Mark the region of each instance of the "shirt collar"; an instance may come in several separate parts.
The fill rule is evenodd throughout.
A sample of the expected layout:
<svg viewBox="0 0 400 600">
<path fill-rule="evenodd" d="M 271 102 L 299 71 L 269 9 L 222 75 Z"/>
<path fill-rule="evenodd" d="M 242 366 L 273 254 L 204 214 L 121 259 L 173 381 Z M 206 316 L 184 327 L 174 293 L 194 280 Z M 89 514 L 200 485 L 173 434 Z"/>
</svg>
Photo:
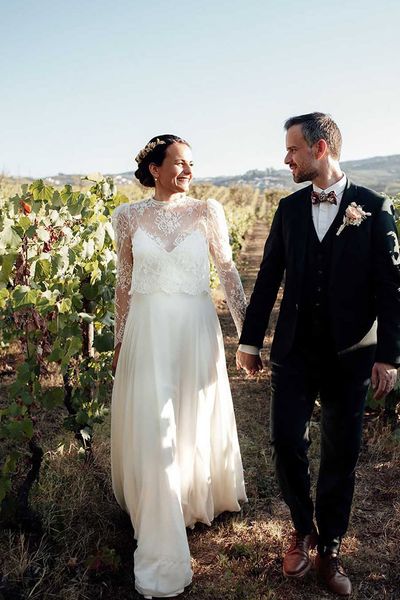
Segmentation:
<svg viewBox="0 0 400 600">
<path fill-rule="evenodd" d="M 338 181 L 324 190 L 323 190 L 314 184 L 313 185 L 313 190 L 318 193 L 320 193 L 323 191 L 327 194 L 331 191 L 335 192 L 336 196 L 338 196 L 342 195 L 345 189 L 347 182 L 347 177 L 345 173 L 343 173 L 342 178 Z"/>
</svg>

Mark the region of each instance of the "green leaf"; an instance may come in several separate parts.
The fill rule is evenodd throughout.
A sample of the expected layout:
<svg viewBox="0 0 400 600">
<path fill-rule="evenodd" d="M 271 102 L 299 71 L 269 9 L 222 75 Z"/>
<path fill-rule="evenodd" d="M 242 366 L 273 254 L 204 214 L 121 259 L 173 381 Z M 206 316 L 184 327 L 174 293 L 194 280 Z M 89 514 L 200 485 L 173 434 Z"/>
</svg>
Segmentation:
<svg viewBox="0 0 400 600">
<path fill-rule="evenodd" d="M 70 362 L 72 356 L 82 351 L 82 338 L 79 336 L 72 336 L 70 340 L 68 340 L 63 356 L 61 358 L 61 366 L 64 367 Z"/>
<path fill-rule="evenodd" d="M 13 226 L 9 225 L 6 225 L 1 233 L 1 240 L 3 244 L 11 249 L 17 249 L 21 246 L 22 239 Z"/>
<path fill-rule="evenodd" d="M 96 261 L 93 262 L 93 267 L 91 271 L 91 275 L 90 282 L 93 286 L 101 277 L 101 271 L 98 267 L 98 262 Z"/>
<path fill-rule="evenodd" d="M 9 406 L 7 411 L 9 416 L 15 417 L 21 414 L 21 406 L 19 405 L 14 401 Z"/>
<path fill-rule="evenodd" d="M 58 333 L 58 328 L 57 319 L 55 319 L 50 322 L 47 325 L 49 332 L 55 335 Z M 51 360 L 55 361 L 60 359 L 62 357 L 61 356 L 58 358 L 52 358 Z M 54 349 L 53 350 L 51 354 L 52 355 L 53 355 Z M 50 357 L 48 357 L 48 360 L 50 360 Z"/>
<path fill-rule="evenodd" d="M 25 388 L 26 384 L 25 382 L 21 382 L 18 378 L 17 380 L 10 384 L 7 389 L 9 394 L 11 398 L 15 398 L 20 397 L 20 396 L 22 392 Z"/>
<path fill-rule="evenodd" d="M 56 208 L 61 208 L 63 204 L 60 192 L 57 190 L 55 190 L 52 198 L 51 205 L 53 209 Z"/>
<path fill-rule="evenodd" d="M 48 361 L 51 362 L 57 362 L 61 360 L 65 355 L 65 349 L 61 347 L 59 339 L 56 339 L 52 351 L 48 357 Z"/>
<path fill-rule="evenodd" d="M 63 298 L 61 301 L 57 302 L 57 305 L 59 313 L 63 314 L 70 313 L 71 311 L 72 303 L 70 298 Z"/>
<path fill-rule="evenodd" d="M 36 227 L 35 225 L 31 225 L 25 232 L 26 238 L 27 236 L 30 240 L 31 239 L 36 236 Z"/>
<path fill-rule="evenodd" d="M 18 254 L 14 253 L 10 253 L 2 256 L 2 262 L 0 274 L 0 282 L 4 283 L 8 283 L 8 281 L 15 263 Z"/>
<path fill-rule="evenodd" d="M 374 393 L 375 393 L 372 387 L 372 385 L 370 385 L 367 396 L 366 405 L 369 408 L 374 410 L 376 409 L 384 406 L 385 401 L 384 399 L 380 399 L 380 400 L 374 398 Z"/>
<path fill-rule="evenodd" d="M 74 354 L 81 351 L 82 349 L 82 338 L 79 336 L 73 336 L 69 342 L 68 347 L 68 353 L 70 353 Z"/>
<path fill-rule="evenodd" d="M 82 285 L 81 290 L 85 298 L 89 300 L 93 300 L 97 298 L 99 294 L 99 288 L 98 284 L 90 285 L 92 284 L 86 284 Z"/>
<path fill-rule="evenodd" d="M 56 388 L 47 389 L 43 394 L 41 399 L 41 403 L 43 407 L 49 410 L 55 407 L 55 406 L 62 405 L 64 401 L 64 389 L 60 387 Z"/>
<path fill-rule="evenodd" d="M 35 200 L 51 201 L 53 196 L 54 191 L 53 188 L 44 184 L 43 180 L 37 180 L 32 183 L 29 188 Z"/>
<path fill-rule="evenodd" d="M 100 223 L 94 236 L 95 239 L 97 243 L 96 245 L 98 249 L 102 249 L 104 245 L 106 229 L 105 230 L 105 225 L 102 223 Z"/>
<path fill-rule="evenodd" d="M 33 383 L 33 393 L 36 398 L 43 396 L 42 395 L 42 387 L 40 383 L 41 382 L 37 380 L 39 379 L 35 379 Z"/>
<path fill-rule="evenodd" d="M 31 220 L 26 216 L 24 215 L 20 217 L 20 218 L 18 221 L 18 226 L 22 228 L 24 232 L 32 225 L 32 224 Z"/>
<path fill-rule="evenodd" d="M 17 454 L 15 452 L 7 456 L 5 460 L 1 470 L 2 474 L 7 475 L 11 473 L 15 470 L 17 458 Z"/>
<path fill-rule="evenodd" d="M 79 410 L 75 418 L 77 423 L 81 425 L 84 425 L 88 423 L 89 417 L 86 411 L 82 410 Z"/>
<path fill-rule="evenodd" d="M 95 336 L 93 345 L 95 349 L 99 352 L 106 352 L 114 350 L 114 335 L 110 332 L 105 333 L 101 334 Z"/>
<path fill-rule="evenodd" d="M 24 433 L 29 439 L 32 438 L 33 434 L 33 423 L 31 419 L 23 419 L 25 420 L 21 421 L 22 425 L 22 429 Z"/>
<path fill-rule="evenodd" d="M 10 292 L 6 288 L 2 288 L 1 290 L 0 288 L 0 309 L 5 309 L 9 298 L 10 296 Z"/>
<path fill-rule="evenodd" d="M 46 259 L 38 259 L 35 264 L 35 280 L 39 282 L 45 281 L 50 277 L 51 273 L 51 265 L 50 260 Z"/>
<path fill-rule="evenodd" d="M 20 395 L 20 397 L 24 404 L 26 406 L 30 406 L 33 402 L 33 398 L 30 392 L 26 387 L 25 389 L 21 390 Z M 25 406 L 24 408 L 23 412 L 25 413 L 26 409 Z"/>
<path fill-rule="evenodd" d="M 61 189 L 60 195 L 62 203 L 65 205 L 69 202 L 72 201 L 74 193 L 73 194 L 72 186 L 68 184 L 67 185 L 66 184 L 62 190 Z"/>
<path fill-rule="evenodd" d="M 81 193 L 77 194 L 74 193 L 68 200 L 67 203 L 67 207 L 69 211 L 72 216 L 76 216 L 81 215 L 85 202 L 85 195 Z"/>
<path fill-rule="evenodd" d="M 38 294 L 38 290 L 31 289 L 29 286 L 17 286 L 14 290 L 12 296 L 14 302 L 15 308 L 20 308 L 24 306 L 35 305 Z"/>
<path fill-rule="evenodd" d="M 10 438 L 16 440 L 23 440 L 27 436 L 29 437 L 26 431 L 30 432 L 29 431 L 29 425 L 26 424 L 25 421 L 12 421 L 6 424 L 5 428 Z M 32 421 L 31 423 L 31 428 L 33 433 Z"/>
<path fill-rule="evenodd" d="M 27 362 L 20 364 L 17 370 L 17 376 L 18 380 L 21 384 L 25 384 L 28 383 L 31 379 L 33 373 L 32 366 Z"/>
</svg>

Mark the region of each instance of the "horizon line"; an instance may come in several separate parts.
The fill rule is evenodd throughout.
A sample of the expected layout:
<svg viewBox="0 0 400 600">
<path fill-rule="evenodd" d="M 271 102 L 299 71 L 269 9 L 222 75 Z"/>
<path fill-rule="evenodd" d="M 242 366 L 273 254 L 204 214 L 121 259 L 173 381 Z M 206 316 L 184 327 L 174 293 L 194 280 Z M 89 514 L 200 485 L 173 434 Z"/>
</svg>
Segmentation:
<svg viewBox="0 0 400 600">
<path fill-rule="evenodd" d="M 82 176 L 85 171 L 77 172 L 68 172 L 60 171 L 55 175 L 35 176 L 8 174 L 4 169 L 0 173 L 0 177 L 15 179 L 31 179 L 35 180 L 40 179 L 47 179 L 58 176 Z M 280 168 L 269 166 L 262 168 L 252 168 L 240 173 L 230 174 L 223 174 L 206 176 L 208 175 L 194 177 L 197 179 L 213 179 L 223 177 L 236 177 L 247 173 L 250 171 L 266 171 L 270 169 L 277 171 L 287 171 L 285 167 Z M 350 159 L 339 161 L 341 164 L 345 163 L 363 161 L 384 158 L 389 158 L 400 157 L 400 153 L 385 155 L 376 155 L 363 158 Z M 135 169 L 127 171 L 113 172 L 115 173 L 107 172 L 95 171 L 92 169 L 85 174 L 98 172 L 107 176 L 116 176 L 122 173 L 133 173 Z M 289 175 L 291 170 L 287 170 Z"/>
</svg>

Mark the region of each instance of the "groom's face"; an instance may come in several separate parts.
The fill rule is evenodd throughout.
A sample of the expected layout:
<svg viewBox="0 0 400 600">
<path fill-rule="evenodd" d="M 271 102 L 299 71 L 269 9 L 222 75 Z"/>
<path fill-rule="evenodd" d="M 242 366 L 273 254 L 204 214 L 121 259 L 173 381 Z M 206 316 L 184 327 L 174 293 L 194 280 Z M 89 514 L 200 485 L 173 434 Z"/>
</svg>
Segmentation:
<svg viewBox="0 0 400 600">
<path fill-rule="evenodd" d="M 319 164 L 315 157 L 314 147 L 310 147 L 307 143 L 303 135 L 301 125 L 294 125 L 287 130 L 286 139 L 287 154 L 284 161 L 290 167 L 293 176 L 293 180 L 297 183 L 314 180 L 319 174 L 318 168 Z"/>
</svg>

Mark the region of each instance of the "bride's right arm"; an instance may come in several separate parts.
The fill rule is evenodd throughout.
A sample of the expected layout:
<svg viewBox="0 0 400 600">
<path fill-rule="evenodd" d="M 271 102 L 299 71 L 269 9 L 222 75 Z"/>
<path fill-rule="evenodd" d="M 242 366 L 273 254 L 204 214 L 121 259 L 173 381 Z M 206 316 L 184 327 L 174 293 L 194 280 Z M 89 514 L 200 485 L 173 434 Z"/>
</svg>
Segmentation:
<svg viewBox="0 0 400 600">
<path fill-rule="evenodd" d="M 130 293 L 133 265 L 132 242 L 129 218 L 129 206 L 124 205 L 117 208 L 114 212 L 112 218 L 112 224 L 114 229 L 117 255 L 117 267 L 115 297 L 115 323 L 114 336 L 116 349 L 121 344 L 124 332 L 127 317 L 130 305 Z"/>
</svg>

